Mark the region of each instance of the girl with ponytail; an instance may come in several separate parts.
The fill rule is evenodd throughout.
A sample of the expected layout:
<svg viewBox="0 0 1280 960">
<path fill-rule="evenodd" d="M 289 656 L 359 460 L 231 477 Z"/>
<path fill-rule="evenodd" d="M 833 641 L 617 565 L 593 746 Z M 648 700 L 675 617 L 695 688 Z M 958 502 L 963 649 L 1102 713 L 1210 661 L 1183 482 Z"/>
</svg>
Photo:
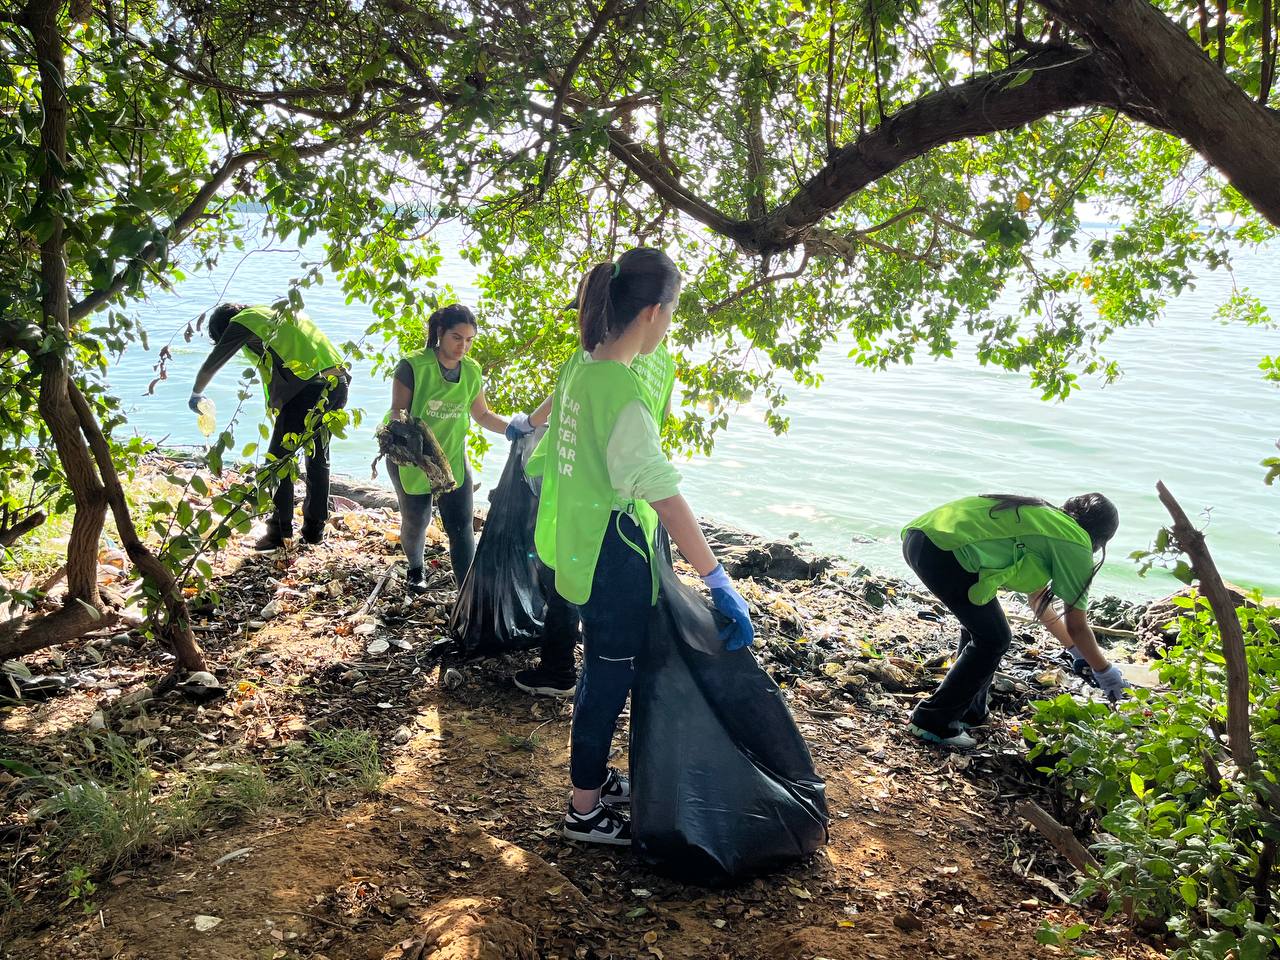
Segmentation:
<svg viewBox="0 0 1280 960">
<path fill-rule="evenodd" d="M 924 583 L 962 623 L 957 660 L 935 692 L 914 709 L 908 731 L 925 741 L 967 748 L 977 743 L 965 730 L 986 722 L 990 681 L 1013 637 L 996 595 L 1001 588 L 1026 593 L 1037 618 L 1071 653 L 1077 672 L 1090 668 L 1095 682 L 1113 702 L 1123 696 L 1127 685 L 1120 671 L 1104 656 L 1088 623 L 1086 595 L 1105 558 L 1105 547 L 1118 528 L 1118 513 L 1112 501 L 1097 492 L 1069 498 L 1060 509 L 1039 498 L 998 494 L 966 498 L 945 504 L 909 523 L 903 531 L 904 558 Z"/>
<path fill-rule="evenodd" d="M 561 370 L 551 404 L 549 430 L 528 467 L 543 478 L 534 540 L 540 560 L 553 572 L 555 592 L 580 609 L 584 642 L 583 671 L 576 687 L 571 740 L 571 798 L 560 832 L 572 840 L 629 846 L 631 825 L 619 808 L 630 802 L 628 777 L 606 766 L 617 720 L 625 704 L 657 594 L 656 534 L 659 521 L 710 589 L 714 604 L 730 620 L 723 632 L 727 650 L 751 645 L 754 634 L 747 607 L 710 549 L 687 502 L 679 492 L 679 476 L 662 451 L 652 399 L 633 366 L 637 357 L 653 354 L 665 336 L 678 300 L 682 279 L 672 260 L 659 249 L 639 248 L 591 269 L 579 287 L 578 320 L 582 351 Z"/>
</svg>

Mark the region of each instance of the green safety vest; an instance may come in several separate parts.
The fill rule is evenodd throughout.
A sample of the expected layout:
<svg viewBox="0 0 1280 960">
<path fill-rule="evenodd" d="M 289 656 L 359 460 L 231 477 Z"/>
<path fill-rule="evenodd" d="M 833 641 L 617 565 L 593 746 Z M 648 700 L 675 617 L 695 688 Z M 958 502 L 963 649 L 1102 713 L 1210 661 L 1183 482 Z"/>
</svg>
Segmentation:
<svg viewBox="0 0 1280 960">
<path fill-rule="evenodd" d="M 543 479 L 535 532 L 537 554 L 555 573 L 555 590 L 569 602 L 581 605 L 589 600 L 601 547 L 617 497 L 608 474 L 607 446 L 621 411 L 632 401 L 645 399 L 638 377 L 628 366 L 611 360 L 589 363 L 567 363 L 561 373 L 547 435 L 541 445 L 545 447 Z M 653 560 L 652 542 L 657 528 L 657 515 L 646 501 L 635 499 L 624 503 L 625 512 L 633 516 L 643 531 L 645 543 L 630 545 L 648 560 L 652 579 L 651 603 L 657 603 L 657 570 Z"/>
<path fill-rule="evenodd" d="M 232 321 L 248 329 L 268 348 L 261 357 L 245 346 L 244 351 L 258 368 L 269 407 L 270 385 L 274 373 L 270 350 L 278 355 L 290 372 L 302 380 L 311 380 L 326 370 L 344 365 L 342 356 L 327 337 L 305 314 L 299 313 L 290 319 L 278 314 L 272 307 L 257 306 L 246 309 L 233 316 Z"/>
<path fill-rule="evenodd" d="M 409 410 L 410 415 L 421 419 L 428 425 L 448 459 L 455 482 L 459 487 L 466 481 L 466 442 L 471 420 L 471 407 L 482 388 L 482 372 L 478 363 L 469 357 L 462 357 L 459 383 L 452 383 L 444 379 L 434 348 L 428 348 L 404 358 L 411 366 L 414 376 L 413 394 Z M 431 492 L 431 486 L 423 470 L 412 466 L 399 466 L 400 481 L 406 493 L 423 494 Z"/>
<path fill-rule="evenodd" d="M 1052 506 L 1027 506 L 996 511 L 990 509 L 999 501 L 984 497 L 968 497 L 942 505 L 907 524 L 901 535 L 918 528 L 940 549 L 953 553 L 963 568 L 980 577 L 968 592 L 969 600 L 978 606 L 989 603 L 1001 588 L 1031 595 L 1049 584 L 1052 574 L 1046 557 L 1042 557 L 1025 540 L 1034 537 L 1085 547 L 1084 552 L 1072 550 L 1072 555 L 1083 563 L 1092 556 L 1092 543 L 1088 533 L 1072 518 Z M 1014 560 L 993 566 L 990 557 L 992 553 Z M 1064 602 L 1071 603 L 1073 598 L 1065 597 Z"/>
<path fill-rule="evenodd" d="M 639 354 L 631 361 L 630 368 L 636 375 L 641 388 L 641 398 L 649 409 L 660 432 L 664 422 L 674 387 L 675 379 L 675 364 L 665 344 L 661 342 L 656 349 L 648 355 Z M 525 469 L 528 476 L 541 476 L 543 463 L 549 443 L 544 436 L 530 456 Z M 585 351 L 579 347 L 562 366 L 557 376 L 557 390 L 566 378 L 566 373 L 582 363 Z"/>
</svg>

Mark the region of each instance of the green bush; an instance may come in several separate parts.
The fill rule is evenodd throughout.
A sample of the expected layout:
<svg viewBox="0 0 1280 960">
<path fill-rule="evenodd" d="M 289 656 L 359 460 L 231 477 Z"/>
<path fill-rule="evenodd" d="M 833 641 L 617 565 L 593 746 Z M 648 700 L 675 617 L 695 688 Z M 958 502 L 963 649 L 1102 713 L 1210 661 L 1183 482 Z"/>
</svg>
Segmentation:
<svg viewBox="0 0 1280 960">
<path fill-rule="evenodd" d="M 1036 713 L 1027 728 L 1032 757 L 1089 822 L 1103 832 L 1092 848 L 1102 864 L 1101 873 L 1084 881 L 1081 896 L 1106 891 L 1109 915 L 1130 901 L 1135 919 L 1158 918 L 1178 939 L 1177 960 L 1258 960 L 1280 953 L 1280 907 L 1275 903 L 1278 871 L 1271 868 L 1280 834 L 1280 811 L 1264 799 L 1280 774 L 1280 607 L 1244 606 L 1237 611 L 1244 628 L 1251 686 L 1251 723 L 1258 768 L 1253 783 L 1242 776 L 1231 759 L 1226 739 L 1226 670 L 1216 623 L 1205 599 L 1182 598 L 1178 640 L 1156 665 L 1166 692 L 1139 691 L 1115 710 L 1103 702 L 1081 703 L 1068 694 L 1035 704 Z"/>
</svg>

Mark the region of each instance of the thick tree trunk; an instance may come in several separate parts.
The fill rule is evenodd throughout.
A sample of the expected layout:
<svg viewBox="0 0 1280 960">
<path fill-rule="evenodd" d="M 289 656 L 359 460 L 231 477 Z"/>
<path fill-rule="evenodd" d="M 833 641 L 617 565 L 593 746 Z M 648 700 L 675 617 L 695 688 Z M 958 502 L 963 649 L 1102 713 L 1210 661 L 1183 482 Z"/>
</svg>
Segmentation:
<svg viewBox="0 0 1280 960">
<path fill-rule="evenodd" d="M 1255 102 L 1223 73 L 1182 29 L 1147 0 L 1037 0 L 1044 9 L 1082 35 L 1108 62 L 1133 92 L 1127 99 L 1143 101 L 1144 107 L 1161 115 L 1169 128 L 1217 167 L 1243 196 L 1272 223 L 1280 226 L 1280 177 L 1276 174 L 1280 153 L 1280 114 Z"/>
<path fill-rule="evenodd" d="M 106 494 L 123 545 L 129 558 L 145 579 L 155 587 L 162 597 L 163 618 L 157 625 L 161 634 L 171 646 L 181 667 L 194 671 L 207 669 L 203 653 L 190 626 L 189 610 L 174 575 L 142 542 L 136 530 L 125 494 L 113 461 L 110 448 L 90 407 L 73 382 L 69 387 L 70 397 L 95 458 L 105 486 Z"/>
<path fill-rule="evenodd" d="M 58 0 L 33 0 L 24 11 L 24 25 L 32 36 L 38 61 L 42 107 L 41 148 L 44 158 L 36 207 L 52 224 L 40 246 L 41 301 L 44 333 L 55 338 L 57 346 L 39 358 L 41 381 L 38 408 L 50 432 L 76 504 L 67 550 L 68 594 L 64 610 L 26 622 L 12 621 L 0 627 L 0 653 L 20 653 L 71 640 L 105 620 L 97 583 L 97 557 L 106 509 L 106 493 L 97 475 L 70 399 L 66 347 L 70 338 L 67 272 L 64 256 L 64 227 L 61 208 L 62 172 L 65 168 L 68 106 L 65 94 L 65 60 L 58 20 L 60 5 Z"/>
</svg>

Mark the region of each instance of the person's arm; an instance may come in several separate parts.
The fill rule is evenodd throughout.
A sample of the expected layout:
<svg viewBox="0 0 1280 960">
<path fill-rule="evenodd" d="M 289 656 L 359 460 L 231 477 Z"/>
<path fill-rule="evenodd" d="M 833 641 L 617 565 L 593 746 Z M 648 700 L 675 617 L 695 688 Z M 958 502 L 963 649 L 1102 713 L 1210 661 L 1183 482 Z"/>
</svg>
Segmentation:
<svg viewBox="0 0 1280 960">
<path fill-rule="evenodd" d="M 474 400 L 470 410 L 472 418 L 482 427 L 496 433 L 505 434 L 509 425 L 509 420 L 501 417 L 490 410 L 482 387 Z"/>
<path fill-rule="evenodd" d="M 247 344 L 254 337 L 251 330 L 232 320 L 199 370 L 192 388 L 192 398 L 199 397 L 208 386 L 217 372 L 223 367 L 232 356 Z"/>
<path fill-rule="evenodd" d="M 679 474 L 662 452 L 656 424 L 644 403 L 637 399 L 622 410 L 608 442 L 606 456 L 610 480 L 616 495 L 625 500 L 640 499 L 650 503 L 684 557 L 702 577 L 717 610 L 731 621 L 720 633 L 728 652 L 751 646 L 755 638 L 749 608 L 712 552 L 687 502 L 679 492 Z"/>
<path fill-rule="evenodd" d="M 541 428 L 547 424 L 552 410 L 554 393 L 548 395 L 542 402 L 529 416 L 529 424 L 535 428 Z"/>
<path fill-rule="evenodd" d="M 651 505 L 683 556 L 703 578 L 709 575 L 718 567 L 718 562 L 707 541 L 688 503 L 680 493 L 662 500 L 652 501 Z"/>
<path fill-rule="evenodd" d="M 1044 610 L 1041 609 L 1042 599 L 1048 587 L 1027 596 L 1027 601 L 1037 619 L 1062 646 L 1068 650 L 1072 649 L 1074 645 L 1066 626 L 1061 604 L 1056 602 L 1044 605 Z"/>
<path fill-rule="evenodd" d="M 1108 659 L 1099 646 L 1088 620 L 1087 611 L 1076 607 L 1069 607 L 1066 612 L 1065 623 L 1071 644 L 1083 657 L 1096 674 L 1110 669 L 1111 665 Z"/>
<path fill-rule="evenodd" d="M 406 360 L 401 360 L 398 364 L 393 375 L 392 397 L 390 415 L 392 419 L 403 419 L 407 417 L 412 404 L 415 383 L 412 365 Z"/>
</svg>

